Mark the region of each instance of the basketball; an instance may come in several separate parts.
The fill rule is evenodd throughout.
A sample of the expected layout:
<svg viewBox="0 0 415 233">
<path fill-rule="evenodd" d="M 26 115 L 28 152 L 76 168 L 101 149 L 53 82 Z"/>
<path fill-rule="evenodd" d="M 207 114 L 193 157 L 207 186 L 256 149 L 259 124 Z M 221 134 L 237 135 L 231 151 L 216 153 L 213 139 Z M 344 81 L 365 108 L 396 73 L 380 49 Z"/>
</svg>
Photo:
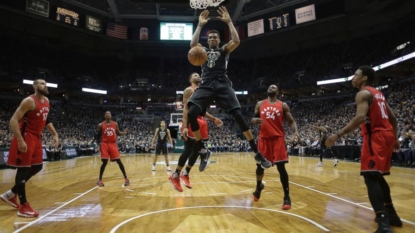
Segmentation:
<svg viewBox="0 0 415 233">
<path fill-rule="evenodd" d="M 197 47 L 193 47 L 188 53 L 188 59 L 191 64 L 195 66 L 200 66 L 206 62 L 207 60 L 207 54 L 203 47 L 195 46 Z"/>
</svg>

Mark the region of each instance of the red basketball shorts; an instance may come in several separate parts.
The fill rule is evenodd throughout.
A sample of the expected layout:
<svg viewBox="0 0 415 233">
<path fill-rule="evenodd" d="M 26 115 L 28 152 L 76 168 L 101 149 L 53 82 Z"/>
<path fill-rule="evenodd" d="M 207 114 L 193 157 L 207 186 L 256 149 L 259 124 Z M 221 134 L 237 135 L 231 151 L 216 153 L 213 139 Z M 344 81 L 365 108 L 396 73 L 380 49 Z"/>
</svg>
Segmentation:
<svg viewBox="0 0 415 233">
<path fill-rule="evenodd" d="M 201 134 L 203 140 L 204 139 L 208 139 L 209 137 L 208 132 L 208 128 L 206 120 L 202 117 L 198 117 L 197 121 L 198 121 L 199 126 L 199 130 Z M 194 138 L 194 135 L 191 129 L 190 123 L 188 126 L 188 137 L 190 138 Z M 182 134 L 183 132 L 183 127 L 182 129 Z"/>
<path fill-rule="evenodd" d="M 363 135 L 363 142 L 361 156 L 361 175 L 369 173 L 380 173 L 384 175 L 390 175 L 391 157 L 393 152 L 395 139 L 394 133 L 391 131 L 378 131 L 371 134 L 371 138 L 367 135 Z"/>
<path fill-rule="evenodd" d="M 19 152 L 17 139 L 14 136 L 13 138 L 9 152 L 7 164 L 13 167 L 31 167 L 32 165 L 36 165 L 43 164 L 43 158 L 41 138 L 39 135 L 35 135 L 30 133 L 24 133 L 23 138 L 26 143 L 27 147 L 27 152 Z"/>
<path fill-rule="evenodd" d="M 117 145 L 116 143 L 112 143 L 102 142 L 101 147 L 101 159 L 109 159 L 112 161 L 113 161 L 120 158 L 120 156 Z"/>
<path fill-rule="evenodd" d="M 271 138 L 259 138 L 258 143 L 258 149 L 264 156 L 264 157 L 272 163 L 288 163 L 289 161 L 285 145 L 284 137 L 273 137 Z"/>
</svg>

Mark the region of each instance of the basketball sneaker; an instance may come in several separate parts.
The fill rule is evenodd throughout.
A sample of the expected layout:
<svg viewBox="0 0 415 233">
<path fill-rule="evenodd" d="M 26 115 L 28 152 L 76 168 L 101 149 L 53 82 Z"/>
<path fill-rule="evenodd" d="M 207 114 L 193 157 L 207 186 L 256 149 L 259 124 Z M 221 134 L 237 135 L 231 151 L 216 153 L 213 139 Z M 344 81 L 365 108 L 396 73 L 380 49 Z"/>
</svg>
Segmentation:
<svg viewBox="0 0 415 233">
<path fill-rule="evenodd" d="M 284 197 L 283 205 L 282 208 L 283 210 L 287 210 L 291 209 L 291 202 L 290 197 Z"/>
<path fill-rule="evenodd" d="M 183 174 L 183 171 L 180 175 L 181 182 L 182 180 L 184 184 L 187 188 L 191 189 L 192 187 L 190 183 L 190 178 L 188 174 L 186 175 Z"/>
<path fill-rule="evenodd" d="M 168 166 L 166 167 L 167 171 L 171 171 L 171 168 Z"/>
<path fill-rule="evenodd" d="M 256 189 L 254 193 L 253 191 L 253 200 L 256 202 L 258 202 L 260 198 L 262 190 L 265 188 L 265 185 L 262 183 L 259 189 Z"/>
<path fill-rule="evenodd" d="M 128 178 L 126 178 L 125 181 L 124 186 L 129 186 L 130 184 L 130 182 Z"/>
<path fill-rule="evenodd" d="M 20 204 L 17 201 L 16 196 L 18 195 L 15 195 L 11 197 L 8 196 L 6 191 L 6 193 L 5 193 L 1 195 L 0 194 L 0 199 L 4 201 L 6 203 L 13 207 L 18 209 L 20 208 Z"/>
<path fill-rule="evenodd" d="M 155 165 L 152 165 L 152 171 L 156 171 L 156 169 Z"/>
<path fill-rule="evenodd" d="M 377 233 L 393 233 L 393 232 L 389 223 L 388 218 L 376 218 L 376 222 L 378 223 L 378 227 L 376 231 L 374 232 Z"/>
<path fill-rule="evenodd" d="M 260 164 L 263 169 L 267 169 L 271 167 L 272 165 L 273 164 L 269 161 L 258 151 L 255 155 L 255 159 L 257 164 Z"/>
<path fill-rule="evenodd" d="M 338 163 L 338 159 L 334 159 L 334 167 L 336 167 Z"/>
<path fill-rule="evenodd" d="M 99 180 L 96 182 L 97 186 L 102 187 L 104 187 L 104 182 L 103 184 L 102 180 Z"/>
<path fill-rule="evenodd" d="M 323 162 L 319 162 L 315 165 L 318 167 L 323 167 L 324 166 Z"/>
<path fill-rule="evenodd" d="M 179 174 L 175 172 L 173 173 L 169 176 L 169 180 L 170 182 L 173 186 L 173 187 L 176 191 L 183 192 L 183 190 L 181 186 Z"/>
<path fill-rule="evenodd" d="M 207 168 L 209 164 L 209 160 L 212 153 L 209 149 L 206 149 L 206 153 L 200 153 L 200 158 L 201 158 L 200 162 L 199 171 L 202 172 L 207 169 Z"/>
<path fill-rule="evenodd" d="M 25 217 L 29 218 L 38 217 L 39 213 L 38 212 L 33 210 L 30 206 L 28 202 L 26 202 L 26 203 L 20 206 L 17 214 L 18 216 Z"/>
<path fill-rule="evenodd" d="M 389 223 L 392 226 L 402 227 L 402 225 L 403 225 L 401 220 L 393 206 L 391 206 L 385 205 L 385 212 L 387 219 L 388 217 Z M 375 218 L 375 222 L 377 222 L 378 218 Z"/>
</svg>

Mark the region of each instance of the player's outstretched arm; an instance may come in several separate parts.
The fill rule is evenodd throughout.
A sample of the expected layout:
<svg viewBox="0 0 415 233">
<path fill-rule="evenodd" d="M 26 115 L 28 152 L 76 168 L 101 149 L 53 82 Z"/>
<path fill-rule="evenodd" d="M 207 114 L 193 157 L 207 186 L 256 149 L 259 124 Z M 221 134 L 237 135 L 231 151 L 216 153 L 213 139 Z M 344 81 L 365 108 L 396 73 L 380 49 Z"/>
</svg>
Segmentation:
<svg viewBox="0 0 415 233">
<path fill-rule="evenodd" d="M 115 122 L 116 128 L 117 137 L 118 136 L 126 135 L 128 133 L 129 129 L 127 127 L 122 133 L 119 129 L 119 127 L 117 122 Z"/>
<path fill-rule="evenodd" d="M 327 147 L 331 147 L 340 137 L 351 132 L 360 126 L 360 124 L 364 122 L 366 118 L 367 113 L 369 109 L 369 102 L 371 97 L 371 93 L 367 90 L 363 90 L 358 93 L 357 94 L 355 100 L 357 108 L 355 117 L 344 127 L 339 131 L 335 134 L 331 136 L 327 139 L 325 143 Z"/>
<path fill-rule="evenodd" d="M 217 11 L 220 16 L 218 16 L 219 19 L 224 22 L 228 24 L 231 34 L 232 39 L 226 44 L 223 47 L 225 51 L 228 55 L 239 46 L 240 42 L 239 36 L 237 31 L 233 24 L 230 16 L 226 8 L 227 7 L 221 6 Z"/>
<path fill-rule="evenodd" d="M 51 122 L 46 125 L 47 130 L 52 134 L 53 138 L 53 142 L 56 149 L 60 148 L 59 147 L 59 137 L 57 132 L 53 125 L 53 122 L 52 124 Z"/>
<path fill-rule="evenodd" d="M 197 27 L 193 35 L 190 46 L 192 48 L 197 46 L 201 46 L 202 45 L 198 43 L 200 35 L 201 30 L 203 26 L 207 23 L 210 18 L 208 18 L 209 12 L 208 10 L 203 10 L 205 11 L 202 11 L 199 17 L 199 22 Z"/>
</svg>

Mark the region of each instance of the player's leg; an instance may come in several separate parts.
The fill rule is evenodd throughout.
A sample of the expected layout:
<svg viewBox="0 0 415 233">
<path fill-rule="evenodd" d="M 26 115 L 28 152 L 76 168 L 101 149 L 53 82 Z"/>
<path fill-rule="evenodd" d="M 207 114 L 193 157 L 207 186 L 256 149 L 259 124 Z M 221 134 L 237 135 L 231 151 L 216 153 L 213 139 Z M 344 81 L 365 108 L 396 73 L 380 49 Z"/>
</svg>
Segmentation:
<svg viewBox="0 0 415 233">
<path fill-rule="evenodd" d="M 273 159 L 274 163 L 277 167 L 277 169 L 280 175 L 280 180 L 283 188 L 284 196 L 283 202 L 282 209 L 287 210 L 291 208 L 291 202 L 289 188 L 289 178 L 288 173 L 286 169 L 285 164 L 289 162 L 289 158 L 286 150 L 284 137 L 278 137 L 278 138 L 271 140 L 272 145 L 268 145 L 273 148 L 273 153 L 274 157 Z"/>
<path fill-rule="evenodd" d="M 109 157 L 108 143 L 102 143 L 100 148 L 101 154 L 101 159 L 102 163 L 100 167 L 99 178 L 97 182 L 96 183 L 99 187 L 103 187 L 104 185 L 103 181 L 102 180 L 103 175 L 106 167 L 108 163 Z"/>
<path fill-rule="evenodd" d="M 167 171 L 171 171 L 171 167 L 170 169 L 169 165 L 168 152 L 167 143 L 164 143 L 162 146 L 162 152 L 165 158 L 166 168 Z"/>
<path fill-rule="evenodd" d="M 198 118 L 198 122 L 200 127 L 200 132 L 202 137 L 202 141 L 203 141 L 205 145 L 206 143 L 207 142 L 209 137 L 208 132 L 208 128 L 206 120 L 202 118 Z M 209 164 L 209 160 L 212 154 L 212 153 L 207 147 L 207 153 L 205 154 L 201 154 L 200 160 L 199 171 L 202 172 L 207 169 L 207 168 Z M 193 162 L 192 167 L 194 164 Z M 197 157 L 196 158 L 197 160 Z"/>
<path fill-rule="evenodd" d="M 158 142 L 156 145 L 155 155 L 153 161 L 152 167 L 152 171 L 156 171 L 156 165 L 158 157 L 161 153 L 161 146 Z"/>
<path fill-rule="evenodd" d="M 393 205 L 393 204 L 390 192 L 390 188 L 387 182 L 383 176 L 379 179 L 379 181 L 380 187 L 382 191 L 384 199 L 384 205 L 386 214 L 389 220 L 390 225 L 395 226 L 401 227 L 402 226 L 402 222 L 395 209 Z"/>
<path fill-rule="evenodd" d="M 125 181 L 124 186 L 129 186 L 130 183 L 128 178 L 126 174 L 125 168 L 121 160 L 119 151 L 117 146 L 116 143 L 111 143 L 107 146 L 109 146 L 109 152 L 110 160 L 113 161 L 117 162 L 118 165 L 124 177 Z"/>
<path fill-rule="evenodd" d="M 381 177 L 384 175 L 381 173 L 385 172 L 385 164 L 390 164 L 390 160 L 386 162 L 386 159 L 383 159 L 381 155 L 384 151 L 381 149 L 388 143 L 379 141 L 378 135 L 370 135 L 372 136 L 365 135 L 363 140 L 361 160 L 361 175 L 363 175 L 366 187 L 367 187 L 368 197 L 376 216 L 375 220 L 378 224 L 378 228 L 376 232 L 392 232 L 389 221 L 387 217 L 384 204 L 385 204 L 385 197 L 381 187 Z M 395 140 L 392 133 L 392 135 L 391 141 Z M 384 143 L 383 145 L 379 145 L 380 143 Z M 393 151 L 391 149 L 390 153 Z"/>
<path fill-rule="evenodd" d="M 253 193 L 253 198 L 255 202 L 259 201 L 261 194 L 261 193 L 265 186 L 264 185 L 262 181 L 264 174 L 264 170 L 260 164 L 257 164 L 256 175 L 256 188 L 254 192 Z"/>
<path fill-rule="evenodd" d="M 198 117 L 202 112 L 206 111 L 206 109 L 213 101 L 215 97 L 215 87 L 213 83 L 216 80 L 211 79 L 205 80 L 200 84 L 198 89 L 193 93 L 189 100 L 188 105 L 189 109 L 188 110 L 188 120 L 195 138 L 197 147 L 202 157 L 206 154 L 206 147 L 203 142 L 198 121 Z"/>
<path fill-rule="evenodd" d="M 287 210 L 291 208 L 291 203 L 289 189 L 289 177 L 287 171 L 285 167 L 285 163 L 284 162 L 282 163 L 276 163 L 277 169 L 280 175 L 280 180 L 283 188 L 284 194 L 284 200 L 282 208 L 285 210 Z"/>
<path fill-rule="evenodd" d="M 178 162 L 178 164 L 174 172 L 170 175 L 169 180 L 177 191 L 182 192 L 183 190 L 181 186 L 180 181 L 181 172 L 188 159 L 191 154 L 192 150 L 195 146 L 195 145 L 194 141 L 189 138 L 188 140 L 184 141 L 184 150 L 180 156 Z M 184 180 L 186 187 L 188 187 L 186 183 Z"/>
</svg>

